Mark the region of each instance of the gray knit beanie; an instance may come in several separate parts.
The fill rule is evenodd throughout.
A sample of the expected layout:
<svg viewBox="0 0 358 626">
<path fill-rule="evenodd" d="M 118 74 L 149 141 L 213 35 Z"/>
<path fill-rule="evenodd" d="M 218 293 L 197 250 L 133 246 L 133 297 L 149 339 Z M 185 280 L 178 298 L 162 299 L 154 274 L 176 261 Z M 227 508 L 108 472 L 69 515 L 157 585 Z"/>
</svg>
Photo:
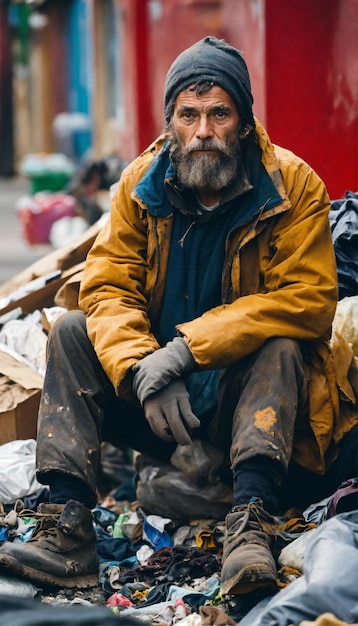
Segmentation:
<svg viewBox="0 0 358 626">
<path fill-rule="evenodd" d="M 199 81 L 209 81 L 223 88 L 232 98 L 238 110 L 243 125 L 248 124 L 255 126 L 252 112 L 253 98 L 251 91 L 250 79 L 246 63 L 240 51 L 228 44 L 224 40 L 220 40 L 213 36 L 208 36 L 186 49 L 175 59 L 166 76 L 164 100 L 165 111 L 169 101 L 174 101 L 180 92 Z"/>
</svg>

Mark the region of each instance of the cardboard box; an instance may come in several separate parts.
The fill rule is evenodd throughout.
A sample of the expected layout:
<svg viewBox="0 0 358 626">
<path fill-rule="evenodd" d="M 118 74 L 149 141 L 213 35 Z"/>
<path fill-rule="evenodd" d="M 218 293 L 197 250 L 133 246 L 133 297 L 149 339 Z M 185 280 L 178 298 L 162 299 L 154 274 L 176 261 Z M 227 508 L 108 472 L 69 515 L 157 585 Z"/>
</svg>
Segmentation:
<svg viewBox="0 0 358 626">
<path fill-rule="evenodd" d="M 48 275 L 50 279 L 46 281 L 46 275 L 37 278 L 31 281 L 37 285 L 37 281 L 44 279 L 43 284 L 32 291 L 26 293 L 26 290 L 31 287 L 31 282 L 24 286 L 24 292 L 21 296 L 21 287 L 16 291 L 14 297 L 13 294 L 9 294 L 10 301 L 2 306 L 0 304 L 0 315 L 3 315 L 16 308 L 21 308 L 23 313 L 27 314 L 31 313 L 37 309 L 41 310 L 53 306 L 56 294 L 61 287 L 73 276 L 78 274 L 83 270 L 84 262 L 63 271 L 57 270 Z"/>
<path fill-rule="evenodd" d="M 3 412 L 0 411 L 0 445 L 13 441 L 21 439 L 36 439 L 37 429 L 37 418 L 40 399 L 41 395 L 41 391 L 37 390 L 28 391 L 28 397 L 17 405 L 13 409 Z"/>
<path fill-rule="evenodd" d="M 20 439 L 36 438 L 38 411 L 43 380 L 42 376 L 26 365 L 18 361 L 12 356 L 0 349 L 0 445 L 12 441 Z"/>
</svg>

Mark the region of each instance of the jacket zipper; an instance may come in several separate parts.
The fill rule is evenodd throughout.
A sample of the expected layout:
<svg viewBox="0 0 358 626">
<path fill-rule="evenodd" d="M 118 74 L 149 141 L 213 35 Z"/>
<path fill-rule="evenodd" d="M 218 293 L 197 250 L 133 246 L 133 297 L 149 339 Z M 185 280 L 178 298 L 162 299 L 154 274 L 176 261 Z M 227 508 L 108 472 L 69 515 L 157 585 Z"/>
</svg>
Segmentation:
<svg viewBox="0 0 358 626">
<path fill-rule="evenodd" d="M 239 240 L 236 245 L 227 263 L 225 263 L 224 268 L 222 282 L 222 303 L 224 304 L 229 302 L 230 280 L 230 276 L 232 269 L 233 262 L 236 255 L 242 247 L 242 243 L 244 239 L 248 237 L 253 230 L 255 230 L 263 212 L 270 201 L 273 197 L 269 197 L 263 205 L 259 209 L 259 211 L 255 219 L 248 227 L 246 231 Z M 228 235 L 226 242 L 226 247 L 229 238 L 235 230 L 235 227 Z"/>
</svg>

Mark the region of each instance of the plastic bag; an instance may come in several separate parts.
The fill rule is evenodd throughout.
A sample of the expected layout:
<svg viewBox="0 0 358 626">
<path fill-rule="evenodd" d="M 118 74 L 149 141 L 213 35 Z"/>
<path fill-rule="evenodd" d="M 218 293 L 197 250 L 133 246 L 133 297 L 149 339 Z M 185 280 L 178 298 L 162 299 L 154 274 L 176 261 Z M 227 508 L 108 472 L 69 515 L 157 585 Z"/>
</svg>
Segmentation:
<svg viewBox="0 0 358 626">
<path fill-rule="evenodd" d="M 0 502 L 4 504 L 10 504 L 14 502 L 18 499 L 36 492 L 40 486 L 35 477 L 35 471 L 36 441 L 32 439 L 26 440 L 17 440 L 4 444 L 0 448 Z"/>
<path fill-rule="evenodd" d="M 290 543 L 282 549 L 278 558 L 279 565 L 290 567 L 303 572 L 304 564 L 304 559 L 307 543 L 309 540 L 311 535 L 316 529 L 314 528 L 305 532 L 296 539 Z"/>
<path fill-rule="evenodd" d="M 165 464 L 140 454 L 136 460 L 138 479 L 136 486 L 137 499 L 140 506 L 147 512 L 171 518 L 206 519 L 223 519 L 232 506 L 232 488 L 223 482 L 208 469 L 208 456 L 214 450 L 212 446 L 204 447 L 199 440 L 194 440 L 190 446 L 179 446 L 171 459 L 172 463 Z M 218 456 L 212 457 L 212 466 L 217 467 Z M 204 480 L 203 471 L 206 471 L 206 480 Z M 190 448 L 193 453 L 190 457 Z"/>
<path fill-rule="evenodd" d="M 356 357 L 358 357 L 358 296 L 347 296 L 338 302 L 332 328 L 341 335 L 351 346 Z"/>
</svg>

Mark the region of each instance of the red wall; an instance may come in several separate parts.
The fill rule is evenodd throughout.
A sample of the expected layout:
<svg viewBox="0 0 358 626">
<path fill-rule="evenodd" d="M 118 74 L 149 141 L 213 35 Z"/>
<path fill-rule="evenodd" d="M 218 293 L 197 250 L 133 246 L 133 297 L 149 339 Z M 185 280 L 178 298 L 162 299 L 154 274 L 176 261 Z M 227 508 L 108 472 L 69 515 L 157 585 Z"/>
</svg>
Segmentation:
<svg viewBox="0 0 358 626">
<path fill-rule="evenodd" d="M 266 70 L 267 124 L 272 140 L 293 150 L 308 161 L 325 181 L 332 199 L 342 197 L 347 189 L 358 191 L 358 0 L 292 0 L 288 1 L 266 0 Z"/>
<path fill-rule="evenodd" d="M 152 109 L 155 96 L 150 85 L 150 74 L 148 36 L 148 0 L 116 0 L 121 21 L 120 28 L 121 35 L 120 48 L 118 52 L 118 61 L 120 65 L 120 72 L 122 79 L 122 88 L 124 92 L 124 115 L 118 133 L 118 151 L 123 159 L 130 161 L 153 140 L 158 131 L 152 121 Z"/>
<path fill-rule="evenodd" d="M 200 38 L 210 34 L 222 37 L 243 51 L 250 72 L 254 99 L 254 112 L 266 127 L 273 141 L 296 152 L 310 163 L 324 180 L 332 198 L 342 197 L 347 189 L 358 190 L 357 138 L 358 133 L 358 0 L 117 0 L 123 16 L 125 78 L 124 83 L 127 105 L 126 126 L 120 134 L 123 156 L 131 160 L 162 131 L 163 119 L 163 91 L 166 72 L 177 54 Z"/>
</svg>

